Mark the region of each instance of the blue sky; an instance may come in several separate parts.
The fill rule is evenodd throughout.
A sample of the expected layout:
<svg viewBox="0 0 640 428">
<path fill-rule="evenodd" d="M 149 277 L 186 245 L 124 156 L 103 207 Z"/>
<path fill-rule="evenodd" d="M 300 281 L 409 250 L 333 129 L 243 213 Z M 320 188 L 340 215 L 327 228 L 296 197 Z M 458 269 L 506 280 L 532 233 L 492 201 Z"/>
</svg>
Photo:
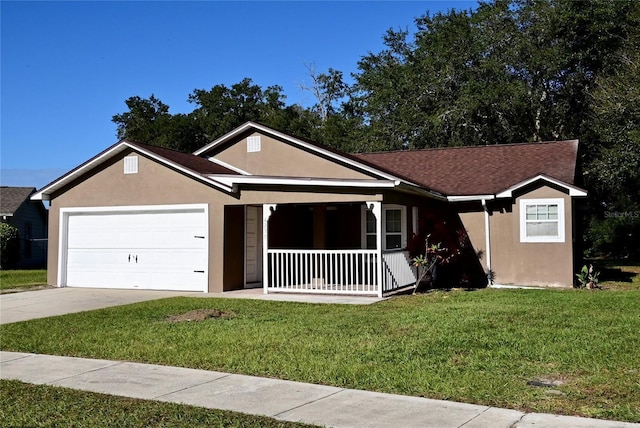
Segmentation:
<svg viewBox="0 0 640 428">
<path fill-rule="evenodd" d="M 309 81 L 305 64 L 315 63 L 318 73 L 333 67 L 347 75 L 357 71 L 357 61 L 369 52 L 378 52 L 383 49 L 382 38 L 388 28 L 415 30 L 414 18 L 440 10 L 476 8 L 476 1 L 348 1 L 279 1 L 119 2 L 99 1 L 39 2 L 2 0 L 0 4 L 1 30 L 1 106 L 0 139 L 1 185 L 41 187 L 116 142 L 116 127 L 111 121 L 112 115 L 126 111 L 125 99 L 136 95 L 146 98 L 153 94 L 170 106 L 170 113 L 189 112 L 194 108 L 186 99 L 194 89 L 209 89 L 218 84 L 233 85 L 247 76 L 262 87 L 277 85 L 283 86 L 287 104 L 299 103 L 307 106 L 314 101 L 311 95 L 298 87 Z"/>
</svg>

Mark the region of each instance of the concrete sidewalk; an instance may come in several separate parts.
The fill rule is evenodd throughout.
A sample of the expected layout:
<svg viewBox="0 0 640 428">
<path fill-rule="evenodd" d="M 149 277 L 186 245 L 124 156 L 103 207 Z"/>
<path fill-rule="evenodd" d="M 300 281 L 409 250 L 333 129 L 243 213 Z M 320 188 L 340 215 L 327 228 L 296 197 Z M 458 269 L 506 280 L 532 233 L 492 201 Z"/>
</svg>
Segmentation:
<svg viewBox="0 0 640 428">
<path fill-rule="evenodd" d="M 0 351 L 0 379 L 14 379 L 36 384 L 45 384 L 121 396 L 186 404 L 213 409 L 221 409 L 272 417 L 276 419 L 335 427 L 400 427 L 477 428 L 484 427 L 587 428 L 640 427 L 638 424 L 545 414 L 528 413 L 484 406 L 364 391 L 218 372 L 146 364 Z"/>
</svg>

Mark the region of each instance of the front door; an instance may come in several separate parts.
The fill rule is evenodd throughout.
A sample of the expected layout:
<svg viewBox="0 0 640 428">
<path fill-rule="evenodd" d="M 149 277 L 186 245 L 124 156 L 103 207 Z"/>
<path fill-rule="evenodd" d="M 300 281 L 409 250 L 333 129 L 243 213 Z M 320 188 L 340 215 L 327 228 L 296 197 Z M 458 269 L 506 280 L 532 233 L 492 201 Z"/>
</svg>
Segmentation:
<svg viewBox="0 0 640 428">
<path fill-rule="evenodd" d="M 252 206 L 246 206 L 245 245 L 245 284 L 257 283 L 262 281 L 262 207 Z"/>
</svg>

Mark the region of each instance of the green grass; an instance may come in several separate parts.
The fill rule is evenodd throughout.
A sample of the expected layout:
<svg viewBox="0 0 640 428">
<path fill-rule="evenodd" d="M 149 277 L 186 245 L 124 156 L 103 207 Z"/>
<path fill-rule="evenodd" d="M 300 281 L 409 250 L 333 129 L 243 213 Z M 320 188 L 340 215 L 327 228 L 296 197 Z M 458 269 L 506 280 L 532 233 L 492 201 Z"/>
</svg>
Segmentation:
<svg viewBox="0 0 640 428">
<path fill-rule="evenodd" d="M 370 306 L 308 304 L 237 299 L 199 298 L 174 298 L 0 326 L 1 348 L 5 350 L 135 361 L 241 373 L 344 387 L 460 401 L 530 411 L 565 414 L 640 422 L 640 295 L 637 291 L 539 290 L 482 290 L 478 291 L 435 292 L 416 296 L 401 296 Z M 228 319 L 211 319 L 201 322 L 167 323 L 164 318 L 198 308 L 214 308 L 236 314 Z M 529 386 L 526 382 L 539 377 L 564 380 L 560 395 L 549 393 L 547 388 Z"/>
<path fill-rule="evenodd" d="M 47 284 L 47 271 L 44 269 L 39 269 L 35 270 L 0 270 L 0 290 L 16 289 L 21 288 L 30 288 L 36 286 Z"/>
<path fill-rule="evenodd" d="M 16 381 L 0 380 L 0 419 L 4 428 L 15 427 L 116 427 L 120 428 L 133 427 L 243 427 L 290 428 L 311 426 L 295 423 L 278 421 L 270 418 L 226 411 L 212 410 L 177 404 L 133 399 L 42 385 L 31 385 Z"/>
</svg>

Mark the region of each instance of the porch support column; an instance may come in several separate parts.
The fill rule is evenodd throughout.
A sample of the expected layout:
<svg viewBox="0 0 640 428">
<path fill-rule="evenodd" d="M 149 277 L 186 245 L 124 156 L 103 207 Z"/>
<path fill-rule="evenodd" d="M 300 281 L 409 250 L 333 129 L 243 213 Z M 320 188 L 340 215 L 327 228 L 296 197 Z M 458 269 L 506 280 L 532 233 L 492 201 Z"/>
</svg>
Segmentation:
<svg viewBox="0 0 640 428">
<path fill-rule="evenodd" d="M 263 290 L 264 294 L 268 294 L 269 278 L 269 272 L 268 268 L 269 264 L 268 253 L 268 242 L 269 218 L 277 208 L 277 204 L 263 204 L 262 215 L 263 213 L 263 226 L 262 230 L 263 238 L 263 254 L 262 258 L 263 264 Z"/>
<path fill-rule="evenodd" d="M 376 265 L 376 273 L 378 285 L 378 297 L 382 297 L 383 289 L 382 266 L 382 212 L 381 208 L 382 204 L 381 202 L 366 202 L 368 210 L 370 209 L 376 220 L 376 256 L 377 260 Z"/>
<path fill-rule="evenodd" d="M 493 286 L 491 263 L 491 239 L 490 218 L 490 214 L 486 199 L 482 199 L 482 205 L 484 212 L 485 238 L 485 248 L 487 268 L 487 273 L 488 285 L 489 287 Z"/>
</svg>

